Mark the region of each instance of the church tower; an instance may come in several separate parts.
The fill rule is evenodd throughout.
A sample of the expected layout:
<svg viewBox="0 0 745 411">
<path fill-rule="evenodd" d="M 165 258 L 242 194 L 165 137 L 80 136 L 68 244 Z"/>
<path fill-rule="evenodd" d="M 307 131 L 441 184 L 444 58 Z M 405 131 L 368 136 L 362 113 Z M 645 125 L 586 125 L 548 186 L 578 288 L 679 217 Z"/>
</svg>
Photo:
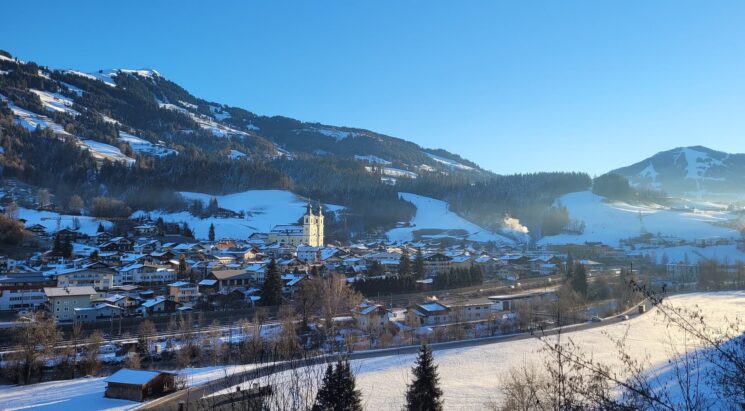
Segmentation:
<svg viewBox="0 0 745 411">
<path fill-rule="evenodd" d="M 303 243 L 313 247 L 320 247 L 324 246 L 324 218 L 320 201 L 318 207 L 318 215 L 315 214 L 310 200 L 308 200 L 307 211 L 303 219 Z"/>
<path fill-rule="evenodd" d="M 322 205 L 319 200 L 318 209 L 318 216 L 316 217 L 317 227 L 316 231 L 317 235 L 317 239 L 316 240 L 317 246 L 322 247 L 325 245 L 324 240 L 324 216 L 322 210 Z"/>
</svg>

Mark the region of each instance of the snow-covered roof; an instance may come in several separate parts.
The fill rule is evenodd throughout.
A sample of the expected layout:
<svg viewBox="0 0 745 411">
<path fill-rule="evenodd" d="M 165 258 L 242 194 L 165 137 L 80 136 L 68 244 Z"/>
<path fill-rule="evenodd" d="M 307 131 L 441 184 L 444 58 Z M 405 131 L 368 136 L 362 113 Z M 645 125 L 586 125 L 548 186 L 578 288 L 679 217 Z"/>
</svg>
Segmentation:
<svg viewBox="0 0 745 411">
<path fill-rule="evenodd" d="M 105 379 L 104 381 L 108 383 L 126 384 L 133 385 L 144 385 L 161 374 L 161 372 L 155 371 L 135 370 L 123 368 Z"/>
</svg>

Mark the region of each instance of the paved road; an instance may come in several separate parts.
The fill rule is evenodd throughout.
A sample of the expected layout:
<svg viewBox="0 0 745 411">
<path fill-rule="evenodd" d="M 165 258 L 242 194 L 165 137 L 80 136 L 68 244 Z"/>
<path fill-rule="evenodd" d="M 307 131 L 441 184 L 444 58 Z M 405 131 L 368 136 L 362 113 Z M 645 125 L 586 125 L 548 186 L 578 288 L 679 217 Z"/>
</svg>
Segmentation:
<svg viewBox="0 0 745 411">
<path fill-rule="evenodd" d="M 259 367 L 252 370 L 238 373 L 194 387 L 174 393 L 146 403 L 139 407 L 138 410 L 151 410 L 178 411 L 179 403 L 185 403 L 185 410 L 196 409 L 200 399 L 233 386 L 252 380 L 265 377 L 300 366 L 297 362 L 284 362 Z M 556 335 L 560 332 L 565 333 L 576 332 L 609 325 L 624 321 L 622 314 L 604 320 L 600 322 L 588 322 L 564 327 L 545 330 L 534 333 L 525 333 L 487 337 L 482 338 L 430 344 L 431 350 L 436 351 L 470 347 L 536 338 L 540 336 Z M 354 352 L 345 356 L 353 360 L 413 354 L 418 353 L 419 345 L 386 349 Z M 321 364 L 336 360 L 337 355 L 325 355 L 302 360 L 301 366 L 307 366 Z M 631 318 L 639 315 L 635 307 L 626 312 Z"/>
</svg>

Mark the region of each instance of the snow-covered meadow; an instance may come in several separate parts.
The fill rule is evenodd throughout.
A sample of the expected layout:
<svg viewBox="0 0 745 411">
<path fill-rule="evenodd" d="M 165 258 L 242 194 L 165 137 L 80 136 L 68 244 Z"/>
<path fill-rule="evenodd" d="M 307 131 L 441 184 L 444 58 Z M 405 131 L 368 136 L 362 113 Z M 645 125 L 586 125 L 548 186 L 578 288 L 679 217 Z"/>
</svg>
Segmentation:
<svg viewBox="0 0 745 411">
<path fill-rule="evenodd" d="M 436 350 L 434 354 L 444 395 L 446 410 L 474 410 L 483 409 L 500 399 L 500 381 L 507 378 L 510 368 L 526 365 L 542 366 L 546 354 L 543 350 L 544 343 L 534 338 L 463 348 Z M 564 342 L 571 340 L 599 362 L 620 368 L 616 348 L 613 341 L 624 339 L 627 351 L 636 359 L 650 365 L 649 370 L 660 378 L 660 383 L 670 383 L 671 376 L 668 360 L 678 353 L 700 349 L 688 335 L 675 327 L 666 327 L 666 321 L 655 309 L 647 314 L 607 326 L 566 333 L 562 336 Z M 357 387 L 362 391 L 364 408 L 370 410 L 401 409 L 405 399 L 405 388 L 411 377 L 411 369 L 415 362 L 416 354 L 395 355 L 351 361 L 356 375 Z M 736 317 L 745 317 L 745 292 L 691 293 L 672 297 L 666 300 L 674 306 L 693 308 L 697 306 L 701 308 L 709 325 L 716 327 L 728 324 Z M 285 376 L 272 376 L 267 382 L 281 382 Z M 672 384 L 668 387 L 676 399 L 676 387 Z M 723 404 L 712 404 L 714 409 L 726 409 Z M 713 393 L 709 393 L 712 401 L 718 400 Z"/>
<path fill-rule="evenodd" d="M 557 199 L 555 204 L 567 207 L 570 219 L 585 222 L 585 228 L 582 234 L 564 234 L 545 237 L 538 241 L 540 245 L 571 243 L 600 242 L 613 246 L 618 246 L 621 239 L 636 237 L 644 233 L 659 234 L 689 241 L 717 238 L 739 238 L 740 234 L 737 230 L 714 224 L 725 222 L 733 217 L 725 211 L 676 211 L 653 205 L 635 205 L 619 202 L 609 202 L 589 191 L 584 191 L 567 194 Z"/>
<path fill-rule="evenodd" d="M 66 215 L 48 211 L 41 211 L 22 208 L 18 208 L 18 218 L 26 220 L 25 226 L 28 227 L 37 224 L 44 226 L 47 232 L 54 232 L 66 228 L 73 229 L 78 223 L 80 232 L 88 235 L 92 235 L 96 233 L 100 222 L 106 229 L 111 229 L 113 225 L 110 221 L 101 220 L 88 216 L 78 216 Z"/>
<path fill-rule="evenodd" d="M 237 212 L 245 211 L 245 218 L 223 218 L 211 217 L 202 219 L 194 216 L 186 211 L 171 213 L 156 211 L 146 213 L 141 211 L 135 212 L 134 217 L 148 215 L 154 219 L 161 217 L 167 222 L 187 222 L 197 238 L 207 238 L 210 225 L 214 224 L 217 238 L 245 238 L 253 232 L 269 232 L 275 225 L 294 224 L 306 213 L 307 201 L 288 191 L 278 190 L 251 190 L 243 192 L 217 196 L 207 194 L 190 192 L 180 192 L 188 200 L 199 200 L 206 206 L 213 197 L 217 199 L 220 207 Z M 331 211 L 338 211 L 343 207 L 332 205 L 324 205 L 325 209 Z"/>
<path fill-rule="evenodd" d="M 498 243 L 513 243 L 510 239 L 482 228 L 450 211 L 448 203 L 440 200 L 409 193 L 399 193 L 401 198 L 415 205 L 417 209 L 414 217 L 408 227 L 401 227 L 390 230 L 386 234 L 391 241 L 405 242 L 413 240 L 415 230 L 462 230 L 466 232 L 469 240 L 483 242 L 494 241 Z M 448 234 L 434 234 L 427 237 L 448 237 Z"/>
</svg>

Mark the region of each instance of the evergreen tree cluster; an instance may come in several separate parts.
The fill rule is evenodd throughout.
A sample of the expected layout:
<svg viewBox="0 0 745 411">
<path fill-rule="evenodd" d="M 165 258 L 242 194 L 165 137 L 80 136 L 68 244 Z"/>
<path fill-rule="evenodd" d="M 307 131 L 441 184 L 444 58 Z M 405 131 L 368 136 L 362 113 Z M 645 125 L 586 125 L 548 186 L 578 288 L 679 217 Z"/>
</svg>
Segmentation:
<svg viewBox="0 0 745 411">
<path fill-rule="evenodd" d="M 311 411 L 362 411 L 361 392 L 355 388 L 355 378 L 352 372 L 348 361 L 339 360 L 334 367 L 331 363 L 328 365 L 320 388 L 316 396 L 317 397 Z"/>
<path fill-rule="evenodd" d="M 445 289 L 463 287 L 475 285 L 479 285 L 483 283 L 483 273 L 478 265 L 473 264 L 469 269 L 462 268 L 458 269 L 452 269 L 447 272 L 438 275 L 433 278 L 433 288 L 438 289 Z"/>
<path fill-rule="evenodd" d="M 267 264 L 265 279 L 260 292 L 261 300 L 261 305 L 268 306 L 275 306 L 281 304 L 282 300 L 282 289 L 283 285 L 281 277 L 280 271 L 274 259 L 271 259 L 268 265 Z"/>
</svg>

